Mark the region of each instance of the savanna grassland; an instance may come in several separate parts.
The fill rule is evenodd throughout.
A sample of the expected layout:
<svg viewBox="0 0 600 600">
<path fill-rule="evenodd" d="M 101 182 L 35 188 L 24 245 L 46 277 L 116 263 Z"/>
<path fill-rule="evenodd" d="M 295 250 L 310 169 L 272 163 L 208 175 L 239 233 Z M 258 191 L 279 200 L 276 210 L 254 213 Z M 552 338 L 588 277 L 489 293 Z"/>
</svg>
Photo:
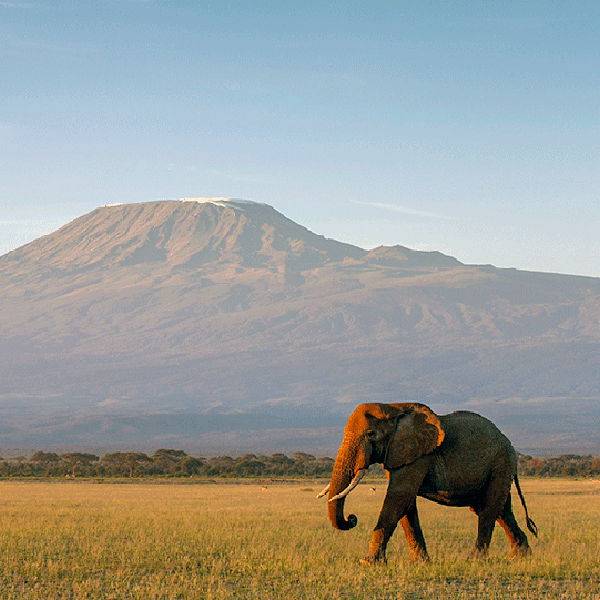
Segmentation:
<svg viewBox="0 0 600 600">
<path fill-rule="evenodd" d="M 496 530 L 488 560 L 471 561 L 467 558 L 476 534 L 476 518 L 466 509 L 454 509 L 419 500 L 421 521 L 433 561 L 427 565 L 410 563 L 401 528 L 388 545 L 388 564 L 366 569 L 357 560 L 366 554 L 371 532 L 385 492 L 385 482 L 359 486 L 348 498 L 347 508 L 359 517 L 358 527 L 346 533 L 333 530 L 326 517 L 326 501 L 314 499 L 322 483 L 273 483 L 262 489 L 261 483 L 193 484 L 138 483 L 114 484 L 70 481 L 61 483 L 0 481 L 0 599 L 110 598 L 227 600 L 236 598 L 333 600 L 338 599 L 417 599 L 424 598 L 489 599 L 588 598 L 600 599 L 600 483 L 588 480 L 556 479 L 525 479 L 522 484 L 531 515 L 540 529 L 540 538 L 531 540 L 533 551 L 531 558 L 511 561 L 503 532 Z M 525 517 L 514 493 L 516 519 L 523 525 Z"/>
</svg>

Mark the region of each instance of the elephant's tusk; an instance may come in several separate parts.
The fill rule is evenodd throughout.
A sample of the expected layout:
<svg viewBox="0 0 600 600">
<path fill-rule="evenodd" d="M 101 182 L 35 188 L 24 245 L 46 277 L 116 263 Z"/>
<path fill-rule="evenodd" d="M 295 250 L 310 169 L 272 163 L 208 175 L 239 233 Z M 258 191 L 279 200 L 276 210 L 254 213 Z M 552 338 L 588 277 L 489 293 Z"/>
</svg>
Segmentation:
<svg viewBox="0 0 600 600">
<path fill-rule="evenodd" d="M 368 469 L 360 469 L 357 473 L 347 488 L 335 496 L 329 499 L 329 502 L 340 499 L 345 497 L 355 488 L 366 473 Z"/>
<path fill-rule="evenodd" d="M 331 484 L 329 484 L 317 495 L 317 499 L 324 497 L 328 492 Z"/>
</svg>

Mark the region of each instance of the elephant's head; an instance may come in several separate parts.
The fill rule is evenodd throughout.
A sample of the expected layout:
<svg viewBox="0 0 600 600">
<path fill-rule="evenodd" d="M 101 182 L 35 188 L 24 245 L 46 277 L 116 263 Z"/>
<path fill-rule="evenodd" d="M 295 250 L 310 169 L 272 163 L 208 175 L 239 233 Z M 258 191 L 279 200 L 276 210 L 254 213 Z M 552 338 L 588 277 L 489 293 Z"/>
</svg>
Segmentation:
<svg viewBox="0 0 600 600">
<path fill-rule="evenodd" d="M 371 403 L 359 405 L 349 419 L 344 432 L 344 437 L 338 453 L 333 472 L 331 482 L 321 495 L 328 491 L 329 503 L 328 507 L 329 517 L 333 526 L 338 529 L 347 530 L 357 525 L 356 515 L 349 515 L 348 519 L 344 519 L 344 504 L 346 495 L 356 486 L 371 464 L 382 463 L 387 470 L 395 469 L 413 462 L 422 456 L 431 452 L 442 442 L 444 435 L 439 419 L 427 406 L 418 403 L 388 404 Z"/>
</svg>

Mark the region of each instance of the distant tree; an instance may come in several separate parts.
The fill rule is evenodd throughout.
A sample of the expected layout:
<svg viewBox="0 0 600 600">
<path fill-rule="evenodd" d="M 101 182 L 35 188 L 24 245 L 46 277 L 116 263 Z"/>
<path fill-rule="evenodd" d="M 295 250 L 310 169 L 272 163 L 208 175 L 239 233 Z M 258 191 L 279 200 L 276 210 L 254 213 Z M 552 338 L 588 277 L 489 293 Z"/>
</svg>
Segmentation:
<svg viewBox="0 0 600 600">
<path fill-rule="evenodd" d="M 561 471 L 561 475 L 565 476 L 569 476 L 572 477 L 577 475 L 578 471 L 575 465 L 569 465 L 564 467 Z"/>
<path fill-rule="evenodd" d="M 151 458 L 152 462 L 151 473 L 163 475 L 167 474 L 171 474 L 175 472 L 177 463 L 188 455 L 183 450 L 165 449 L 158 449 Z"/>
<path fill-rule="evenodd" d="M 59 462 L 60 458 L 57 454 L 53 453 L 46 453 L 42 451 L 38 451 L 28 460 L 31 462 L 38 462 L 44 464 L 50 464 Z"/>
<path fill-rule="evenodd" d="M 202 461 L 196 458 L 190 456 L 186 456 L 176 463 L 176 471 L 178 471 L 189 476 L 199 474 L 200 470 L 203 465 Z"/>
<path fill-rule="evenodd" d="M 75 472 L 77 467 L 85 468 L 89 468 L 91 464 L 100 460 L 99 457 L 92 454 L 84 453 L 79 453 L 69 453 L 61 455 L 60 459 L 68 469 L 72 477 L 75 477 Z"/>
<path fill-rule="evenodd" d="M 289 473 L 290 468 L 294 466 L 295 462 L 294 460 L 281 453 L 276 453 L 271 456 L 271 475 L 276 476 L 281 476 Z"/>
<path fill-rule="evenodd" d="M 266 465 L 257 459 L 256 455 L 252 454 L 247 454 L 235 461 L 235 473 L 239 476 L 245 477 L 246 476 L 255 476 L 264 475 L 266 472 Z"/>
<path fill-rule="evenodd" d="M 121 452 L 109 453 L 102 458 L 102 462 L 115 466 L 122 474 L 128 470 L 129 477 L 133 477 L 134 471 L 138 465 L 151 462 L 151 459 L 146 455 L 142 453 L 129 452 L 125 453 Z"/>
<path fill-rule="evenodd" d="M 179 460 L 188 455 L 183 450 L 165 449 L 158 449 L 151 458 L 154 460 L 165 458 L 175 460 Z"/>
<path fill-rule="evenodd" d="M 315 456 L 299 451 L 298 451 L 294 453 L 294 459 L 298 462 L 305 463 L 309 462 L 314 461 L 316 460 Z"/>
<path fill-rule="evenodd" d="M 209 459 L 206 469 L 206 474 L 209 476 L 223 476 L 235 474 L 235 460 L 229 456 L 223 456 L 221 457 L 214 457 Z"/>
<path fill-rule="evenodd" d="M 543 470 L 545 465 L 544 461 L 543 461 L 538 458 L 530 458 L 526 463 L 523 468 L 523 474 L 532 476 L 541 474 Z"/>
</svg>

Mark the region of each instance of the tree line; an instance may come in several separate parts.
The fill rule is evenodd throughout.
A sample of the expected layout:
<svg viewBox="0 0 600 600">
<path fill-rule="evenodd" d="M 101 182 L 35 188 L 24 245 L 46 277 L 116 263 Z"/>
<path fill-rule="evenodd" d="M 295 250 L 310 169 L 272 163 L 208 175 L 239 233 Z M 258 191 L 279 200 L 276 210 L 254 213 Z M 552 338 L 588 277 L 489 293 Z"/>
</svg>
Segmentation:
<svg viewBox="0 0 600 600">
<path fill-rule="evenodd" d="M 101 457 L 91 454 L 78 452 L 62 454 L 39 451 L 29 458 L 21 457 L 4 460 L 0 458 L 0 477 L 87 477 L 91 478 L 154 477 L 196 477 L 213 478 L 217 477 L 244 478 L 330 477 L 335 460 L 325 457 L 321 458 L 302 452 L 295 452 L 291 458 L 279 452 L 270 456 L 248 454 L 238 457 L 223 456 L 207 458 L 190 456 L 182 450 L 160 449 L 150 456 L 139 452 L 114 452 Z"/>
<path fill-rule="evenodd" d="M 335 460 L 328 457 L 318 457 L 302 452 L 295 452 L 291 457 L 279 452 L 270 456 L 249 454 L 238 457 L 224 456 L 206 458 L 189 456 L 184 450 L 159 449 L 151 456 L 137 452 L 113 452 L 100 457 L 93 454 L 75 452 L 63 454 L 39 451 L 27 458 L 0 459 L 0 477 L 75 477 L 98 478 L 190 477 L 211 478 L 330 478 Z M 518 459 L 519 473 L 526 476 L 549 477 L 600 477 L 600 458 L 589 455 L 585 456 L 570 454 L 553 457 L 535 457 L 519 454 Z M 369 472 L 371 476 L 386 476 L 381 465 L 373 465 Z"/>
<path fill-rule="evenodd" d="M 600 458 L 590 455 L 582 456 L 574 454 L 566 454 L 556 457 L 534 457 L 527 455 L 518 455 L 518 461 L 519 473 L 527 476 L 550 477 L 559 477 L 563 476 L 572 477 L 600 477 Z"/>
</svg>

